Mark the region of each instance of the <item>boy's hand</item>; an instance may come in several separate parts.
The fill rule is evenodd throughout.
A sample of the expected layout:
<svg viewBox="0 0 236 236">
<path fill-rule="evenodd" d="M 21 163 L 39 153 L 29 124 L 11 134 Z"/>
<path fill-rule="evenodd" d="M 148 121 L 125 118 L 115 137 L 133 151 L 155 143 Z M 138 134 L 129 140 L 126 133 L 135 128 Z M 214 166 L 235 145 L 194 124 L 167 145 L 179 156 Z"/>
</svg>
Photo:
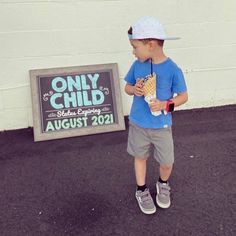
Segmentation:
<svg viewBox="0 0 236 236">
<path fill-rule="evenodd" d="M 158 99 L 154 98 L 152 100 L 151 98 L 149 105 L 150 109 L 152 112 L 161 111 L 166 109 L 166 101 L 159 101 Z"/>
<path fill-rule="evenodd" d="M 134 90 L 133 91 L 134 95 L 139 96 L 143 96 L 144 95 L 143 86 L 143 79 L 138 79 L 140 80 L 137 80 L 136 84 L 134 86 Z"/>
</svg>

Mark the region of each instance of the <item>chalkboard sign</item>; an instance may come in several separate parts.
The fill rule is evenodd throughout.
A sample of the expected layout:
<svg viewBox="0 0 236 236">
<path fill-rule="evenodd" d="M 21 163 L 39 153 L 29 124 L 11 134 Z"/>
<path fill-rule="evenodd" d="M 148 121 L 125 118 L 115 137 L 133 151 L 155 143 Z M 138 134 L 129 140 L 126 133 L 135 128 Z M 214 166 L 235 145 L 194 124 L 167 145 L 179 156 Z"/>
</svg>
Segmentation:
<svg viewBox="0 0 236 236">
<path fill-rule="evenodd" d="M 95 65 L 48 69 L 30 70 L 30 75 L 33 111 L 34 140 L 38 141 L 85 135 L 114 131 L 125 129 L 124 120 L 122 109 L 119 81 L 117 63 L 111 64 Z"/>
</svg>

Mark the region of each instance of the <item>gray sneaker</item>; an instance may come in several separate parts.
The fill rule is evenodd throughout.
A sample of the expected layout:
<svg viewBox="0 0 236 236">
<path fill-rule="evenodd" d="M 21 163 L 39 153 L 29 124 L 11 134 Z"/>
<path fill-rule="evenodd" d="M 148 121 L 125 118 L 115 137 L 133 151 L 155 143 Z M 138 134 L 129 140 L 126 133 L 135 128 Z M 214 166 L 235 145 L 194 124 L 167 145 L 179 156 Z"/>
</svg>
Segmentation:
<svg viewBox="0 0 236 236">
<path fill-rule="evenodd" d="M 170 200 L 170 187 L 168 183 L 167 184 L 163 183 L 161 183 L 158 181 L 156 185 L 157 190 L 156 201 L 159 207 L 164 208 L 169 208 L 171 203 Z"/>
<path fill-rule="evenodd" d="M 156 208 L 152 198 L 151 196 L 148 188 L 146 188 L 145 191 L 141 192 L 143 191 L 136 191 L 135 195 L 138 202 L 140 208 L 143 213 L 148 214 L 152 214 L 156 212 Z"/>
</svg>

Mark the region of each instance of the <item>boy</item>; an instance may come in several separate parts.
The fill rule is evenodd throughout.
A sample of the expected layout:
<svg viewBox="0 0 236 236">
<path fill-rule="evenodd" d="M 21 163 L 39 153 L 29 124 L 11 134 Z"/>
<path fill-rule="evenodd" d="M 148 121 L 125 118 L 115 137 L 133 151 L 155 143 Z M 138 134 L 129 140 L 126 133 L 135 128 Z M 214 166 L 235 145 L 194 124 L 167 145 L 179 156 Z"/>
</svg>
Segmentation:
<svg viewBox="0 0 236 236">
<path fill-rule="evenodd" d="M 172 118 L 171 113 L 175 107 L 182 105 L 188 100 L 187 90 L 183 74 L 180 68 L 169 58 L 164 53 L 163 48 L 164 40 L 178 38 L 167 38 L 163 26 L 155 18 L 149 17 L 144 17 L 140 19 L 129 29 L 128 34 L 133 49 L 133 53 L 137 59 L 131 67 L 125 78 L 126 84 L 125 91 L 128 95 L 133 96 L 133 101 L 129 118 L 129 130 L 127 152 L 134 157 L 134 165 L 137 187 L 135 195 L 142 212 L 146 214 L 152 214 L 156 212 L 156 208 L 154 202 L 146 185 L 146 162 L 150 153 L 150 147 L 154 146 L 154 157 L 160 165 L 159 171 L 160 176 L 156 184 L 157 193 L 156 198 L 157 205 L 162 208 L 168 208 L 170 205 L 170 187 L 168 181 L 171 174 L 174 160 L 174 152 L 172 134 L 171 128 L 172 124 Z M 145 102 L 143 85 L 146 77 L 154 72 L 156 75 L 156 98 L 152 98 L 149 103 Z M 156 116 L 152 113 L 161 111 L 160 115 Z"/>
</svg>

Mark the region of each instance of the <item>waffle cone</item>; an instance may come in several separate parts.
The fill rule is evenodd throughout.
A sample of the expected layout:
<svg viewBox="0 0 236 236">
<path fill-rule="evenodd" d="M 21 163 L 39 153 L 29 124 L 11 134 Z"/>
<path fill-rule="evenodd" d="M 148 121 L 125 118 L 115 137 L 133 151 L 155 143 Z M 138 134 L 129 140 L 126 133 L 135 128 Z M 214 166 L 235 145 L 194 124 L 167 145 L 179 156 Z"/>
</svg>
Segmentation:
<svg viewBox="0 0 236 236">
<path fill-rule="evenodd" d="M 144 93 L 144 97 L 149 96 L 154 96 L 155 98 L 156 94 L 156 75 L 154 74 L 148 78 L 145 82 L 143 87 Z"/>
</svg>

